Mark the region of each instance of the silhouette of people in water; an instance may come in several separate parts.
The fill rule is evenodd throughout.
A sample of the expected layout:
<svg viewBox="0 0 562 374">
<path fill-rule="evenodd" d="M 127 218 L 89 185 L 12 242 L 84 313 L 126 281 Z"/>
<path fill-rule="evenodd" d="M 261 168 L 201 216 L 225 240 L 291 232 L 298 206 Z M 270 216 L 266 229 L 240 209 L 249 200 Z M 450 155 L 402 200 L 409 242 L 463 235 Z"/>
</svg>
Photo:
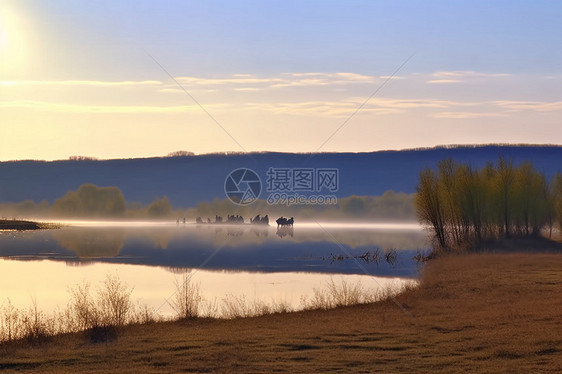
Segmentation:
<svg viewBox="0 0 562 374">
<path fill-rule="evenodd" d="M 216 215 L 214 222 L 207 216 L 206 223 L 208 224 L 213 224 L 213 223 L 217 224 L 221 223 L 238 224 L 244 224 L 245 220 L 243 216 L 237 214 L 235 215 L 227 215 L 226 220 L 224 220 L 222 216 Z M 252 224 L 269 225 L 269 217 L 270 216 L 266 215 L 262 217 L 258 213 L 254 218 L 250 218 L 250 223 Z M 196 217 L 196 223 L 201 224 L 205 223 L 205 221 L 200 217 Z M 178 218 L 176 222 L 179 224 L 181 220 Z M 183 218 L 184 224 L 185 222 L 185 218 Z"/>
<path fill-rule="evenodd" d="M 253 218 L 254 219 L 250 218 L 250 222 L 253 224 L 258 224 L 269 225 L 269 219 L 268 215 L 263 216 L 265 217 L 260 217 L 260 213 Z"/>
<path fill-rule="evenodd" d="M 276 220 L 277 225 L 278 229 L 280 227 L 293 227 L 294 222 L 294 218 L 292 217 L 289 219 L 285 218 L 282 216 Z"/>
<path fill-rule="evenodd" d="M 238 215 L 228 215 L 227 220 L 228 223 L 244 223 L 244 219 L 242 216 Z"/>
</svg>

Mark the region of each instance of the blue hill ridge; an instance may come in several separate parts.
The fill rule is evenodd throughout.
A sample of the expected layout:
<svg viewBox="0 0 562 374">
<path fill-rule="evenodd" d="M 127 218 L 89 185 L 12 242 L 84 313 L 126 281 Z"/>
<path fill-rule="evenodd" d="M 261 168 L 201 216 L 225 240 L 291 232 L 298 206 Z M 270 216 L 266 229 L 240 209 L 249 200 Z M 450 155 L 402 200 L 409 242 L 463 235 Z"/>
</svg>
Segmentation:
<svg viewBox="0 0 562 374">
<path fill-rule="evenodd" d="M 46 200 L 51 203 L 69 190 L 75 190 L 84 183 L 92 183 L 99 186 L 115 186 L 121 189 L 127 201 L 148 204 L 156 197 L 166 195 L 174 207 L 191 207 L 202 201 L 226 198 L 224 184 L 229 173 L 238 168 L 250 168 L 259 175 L 265 190 L 269 168 L 285 169 L 302 168 L 323 168 L 339 170 L 339 186 L 335 194 L 338 198 L 354 195 L 380 195 L 387 190 L 409 193 L 415 192 L 419 171 L 426 167 L 435 167 L 440 160 L 450 158 L 460 162 L 468 162 L 475 166 L 482 166 L 488 161 L 496 162 L 499 156 L 512 160 L 516 164 L 526 161 L 532 162 L 538 170 L 550 176 L 562 169 L 562 146 L 546 145 L 485 145 L 481 146 L 452 146 L 423 149 L 361 153 L 332 153 L 302 154 L 269 152 L 245 154 L 214 154 L 180 157 L 103 160 L 27 161 L 0 162 L 0 202 L 17 202 L 29 199 L 36 201 Z"/>
</svg>

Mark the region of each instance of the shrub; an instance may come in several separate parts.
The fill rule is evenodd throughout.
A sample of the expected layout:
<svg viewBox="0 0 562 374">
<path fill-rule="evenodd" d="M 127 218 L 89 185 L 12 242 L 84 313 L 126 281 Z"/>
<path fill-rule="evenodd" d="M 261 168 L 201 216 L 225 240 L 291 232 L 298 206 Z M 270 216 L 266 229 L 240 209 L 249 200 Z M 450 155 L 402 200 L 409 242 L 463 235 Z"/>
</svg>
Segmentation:
<svg viewBox="0 0 562 374">
<path fill-rule="evenodd" d="M 99 312 L 101 316 L 101 321 L 103 325 L 115 326 L 119 327 L 125 325 L 129 320 L 130 313 L 132 309 L 132 303 L 130 299 L 132 288 L 130 289 L 115 275 L 108 274 L 104 282 L 104 286 L 99 290 L 98 295 Z"/>
<path fill-rule="evenodd" d="M 200 294 L 200 290 L 199 285 L 193 284 L 191 282 L 191 277 L 186 273 L 184 273 L 181 283 L 177 278 L 175 281 L 176 290 L 173 299 L 167 303 L 174 309 L 177 319 L 185 319 L 198 317 L 201 304 L 203 300 Z"/>
</svg>

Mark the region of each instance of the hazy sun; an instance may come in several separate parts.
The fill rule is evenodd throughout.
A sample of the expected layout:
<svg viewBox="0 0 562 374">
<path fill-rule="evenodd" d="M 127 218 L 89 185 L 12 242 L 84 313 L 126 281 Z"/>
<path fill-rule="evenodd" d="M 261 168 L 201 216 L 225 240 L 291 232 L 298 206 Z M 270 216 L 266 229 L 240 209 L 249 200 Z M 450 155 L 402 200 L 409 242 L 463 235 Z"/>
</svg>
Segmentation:
<svg viewBox="0 0 562 374">
<path fill-rule="evenodd" d="M 26 29 L 24 19 L 14 8 L 8 6 L 4 3 L 0 8 L 0 56 L 2 71 L 2 78 L 7 78 L 14 73 L 24 71 L 27 64 L 28 51 L 29 47 L 27 41 Z"/>
</svg>

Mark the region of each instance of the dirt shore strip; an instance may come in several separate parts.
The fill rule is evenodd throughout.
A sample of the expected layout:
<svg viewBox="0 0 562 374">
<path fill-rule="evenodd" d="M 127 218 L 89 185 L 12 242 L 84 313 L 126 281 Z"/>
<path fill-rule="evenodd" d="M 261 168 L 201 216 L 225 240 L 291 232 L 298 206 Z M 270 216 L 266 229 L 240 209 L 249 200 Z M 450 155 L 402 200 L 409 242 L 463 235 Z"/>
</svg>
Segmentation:
<svg viewBox="0 0 562 374">
<path fill-rule="evenodd" d="M 424 271 L 421 286 L 398 297 L 398 302 L 410 313 L 405 313 L 391 301 L 332 310 L 291 313 L 236 320 L 196 320 L 128 327 L 115 342 L 97 344 L 87 343 L 81 335 L 60 336 L 40 345 L 29 347 L 13 345 L 0 347 L 0 368 L 7 371 L 52 373 L 99 372 L 147 373 L 182 372 L 269 372 L 379 372 L 384 373 L 455 372 L 562 372 L 562 253 L 528 253 L 449 255 L 430 261 Z"/>
<path fill-rule="evenodd" d="M 64 225 L 54 223 L 38 222 L 22 220 L 12 220 L 0 219 L 0 230 L 13 230 L 22 231 L 29 230 L 52 229 L 57 229 L 62 227 Z"/>
</svg>

